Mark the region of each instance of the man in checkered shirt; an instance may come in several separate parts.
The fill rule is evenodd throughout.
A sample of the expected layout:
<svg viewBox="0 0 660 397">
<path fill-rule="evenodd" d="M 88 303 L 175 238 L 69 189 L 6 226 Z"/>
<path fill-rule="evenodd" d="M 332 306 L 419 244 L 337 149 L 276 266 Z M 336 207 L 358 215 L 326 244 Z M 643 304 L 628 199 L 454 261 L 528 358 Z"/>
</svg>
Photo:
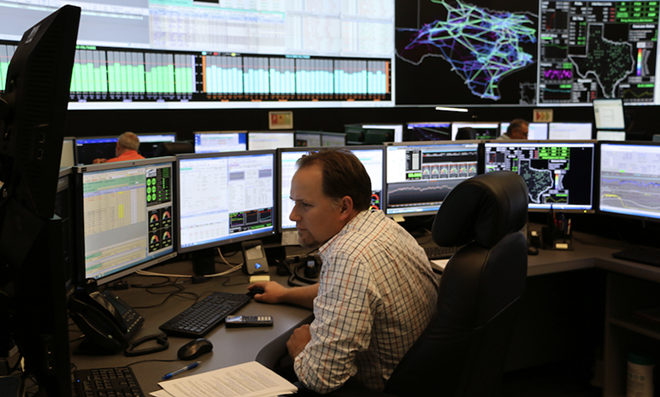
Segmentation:
<svg viewBox="0 0 660 397">
<path fill-rule="evenodd" d="M 291 183 L 291 198 L 296 203 L 289 219 L 295 221 L 301 245 L 312 248 L 318 247 L 323 263 L 318 284 L 305 287 L 286 288 L 275 282 L 256 283 L 247 288 L 263 288 L 265 293 L 254 295 L 257 301 L 272 303 L 292 303 L 313 309 L 315 318 L 311 325 L 305 325 L 295 330 L 287 345 L 290 354 L 294 359 L 294 372 L 305 387 L 319 393 L 327 393 L 337 389 L 351 378 L 371 389 L 381 391 L 400 360 L 423 331 L 436 311 L 437 282 L 424 251 L 410 234 L 380 211 L 371 209 L 371 182 L 362 164 L 348 149 L 326 149 L 302 157 Z"/>
</svg>

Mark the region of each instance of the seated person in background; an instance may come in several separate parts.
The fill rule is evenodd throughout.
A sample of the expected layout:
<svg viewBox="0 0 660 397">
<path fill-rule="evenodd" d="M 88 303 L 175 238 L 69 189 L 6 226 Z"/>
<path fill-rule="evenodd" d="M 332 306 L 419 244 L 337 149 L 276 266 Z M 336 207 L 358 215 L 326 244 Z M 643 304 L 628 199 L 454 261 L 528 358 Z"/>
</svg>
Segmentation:
<svg viewBox="0 0 660 397">
<path fill-rule="evenodd" d="M 509 140 L 507 139 L 516 140 L 524 140 L 528 139 L 529 123 L 522 119 L 513 119 L 509 125 L 506 133 L 500 135 L 496 140 Z"/>
<path fill-rule="evenodd" d="M 286 288 L 275 282 L 258 282 L 247 288 L 263 288 L 265 293 L 254 295 L 255 300 L 270 303 L 291 303 L 314 309 L 315 320 L 310 324 L 296 329 L 287 343 L 288 352 L 294 360 L 293 371 L 305 387 L 319 393 L 327 393 L 340 387 L 351 377 L 370 389 L 381 391 L 394 369 L 436 313 L 438 283 L 424 251 L 410 234 L 381 211 L 370 210 L 371 182 L 363 165 L 350 151 L 343 149 L 325 149 L 302 157 L 298 162 L 298 169 L 292 178 L 290 196 L 295 203 L 289 219 L 295 221 L 301 246 L 312 248 L 318 247 L 323 263 L 318 284 L 304 287 Z"/>
<path fill-rule="evenodd" d="M 138 152 L 140 146 L 140 142 L 138 136 L 132 132 L 125 132 L 118 137 L 117 145 L 115 151 L 117 157 L 109 159 L 96 159 L 92 162 L 95 164 L 110 162 L 117 162 L 143 159 L 146 157 L 141 156 Z"/>
</svg>

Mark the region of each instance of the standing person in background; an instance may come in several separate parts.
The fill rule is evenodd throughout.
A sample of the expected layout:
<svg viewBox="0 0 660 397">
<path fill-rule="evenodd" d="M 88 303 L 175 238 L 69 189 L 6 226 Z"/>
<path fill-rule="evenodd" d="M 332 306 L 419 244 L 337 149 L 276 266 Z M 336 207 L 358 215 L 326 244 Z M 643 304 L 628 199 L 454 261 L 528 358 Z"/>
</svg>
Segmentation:
<svg viewBox="0 0 660 397">
<path fill-rule="evenodd" d="M 132 132 L 125 132 L 119 136 L 115 150 L 116 156 L 115 158 L 107 159 L 95 159 L 93 162 L 94 164 L 136 160 L 144 159 L 144 157 L 138 153 L 140 142 L 138 136 Z"/>
</svg>

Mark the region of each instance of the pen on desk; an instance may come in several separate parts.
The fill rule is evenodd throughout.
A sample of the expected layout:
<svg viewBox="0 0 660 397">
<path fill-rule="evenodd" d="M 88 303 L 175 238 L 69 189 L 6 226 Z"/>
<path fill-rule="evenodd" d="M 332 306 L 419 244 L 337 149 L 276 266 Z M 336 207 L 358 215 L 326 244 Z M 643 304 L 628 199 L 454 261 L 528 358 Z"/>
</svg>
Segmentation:
<svg viewBox="0 0 660 397">
<path fill-rule="evenodd" d="M 172 377 L 181 373 L 197 367 L 201 362 L 202 361 L 197 361 L 177 370 L 167 374 L 161 378 L 164 380 L 167 380 L 172 378 Z"/>
</svg>

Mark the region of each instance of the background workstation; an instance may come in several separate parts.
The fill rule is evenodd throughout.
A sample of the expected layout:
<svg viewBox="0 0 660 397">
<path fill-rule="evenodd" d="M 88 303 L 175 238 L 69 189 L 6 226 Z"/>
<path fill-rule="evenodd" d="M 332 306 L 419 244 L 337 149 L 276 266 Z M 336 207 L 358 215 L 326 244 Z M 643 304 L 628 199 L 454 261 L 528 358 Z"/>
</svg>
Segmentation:
<svg viewBox="0 0 660 397">
<path fill-rule="evenodd" d="M 269 127 L 269 111 L 292 108 L 295 130 L 341 132 L 349 124 L 402 124 L 417 120 L 457 122 L 504 122 L 520 117 L 532 120 L 535 108 L 553 108 L 555 122 L 593 122 L 593 114 L 590 97 L 602 97 L 603 92 L 595 78 L 589 84 L 576 67 L 569 69 L 574 75 L 568 79 L 568 70 L 544 66 L 545 70 L 532 63 L 510 79 L 502 79 L 503 98 L 478 98 L 448 66 L 435 70 L 443 61 L 439 59 L 418 69 L 391 52 L 384 54 L 372 54 L 374 60 L 392 64 L 392 92 L 401 95 L 376 94 L 377 98 L 367 98 L 362 94 L 349 93 L 329 101 L 325 92 L 307 95 L 304 101 L 278 101 L 277 106 L 262 94 L 246 106 L 218 97 L 212 108 L 197 109 L 194 102 L 182 108 L 130 107 L 139 100 L 126 101 L 125 94 L 109 101 L 106 109 L 84 107 L 95 102 L 78 85 L 65 122 L 65 136 L 116 136 L 126 130 L 143 133 L 176 131 L 178 140 L 193 140 L 196 131 L 266 131 Z M 576 356 L 594 361 L 596 348 L 605 346 L 606 360 L 614 393 L 623 394 L 626 349 L 640 346 L 657 353 L 659 335 L 656 329 L 616 318 L 643 304 L 659 304 L 657 294 L 652 291 L 658 281 L 656 271 L 647 266 L 611 259 L 609 255 L 613 249 L 597 248 L 595 254 L 591 245 L 575 241 L 573 251 L 541 251 L 540 256 L 530 258 L 530 296 L 526 319 L 514 341 L 510 369 L 517 369 Z M 291 308 L 268 307 L 276 322 L 272 330 L 227 330 L 220 326 L 211 337 L 217 348 L 212 357 L 201 369 L 213 368 L 253 359 L 259 347 L 306 317 L 309 312 Z M 656 223 L 599 214 L 572 214 L 574 230 L 587 233 L 583 239 L 586 243 L 603 243 L 592 236 L 612 238 L 626 244 L 656 245 L 660 234 Z M 657 130 L 657 98 L 648 80 L 655 75 L 655 70 L 641 68 L 639 79 L 627 81 L 615 95 L 626 98 L 626 131 L 629 139 L 649 140 Z M 553 99 L 538 89 L 536 102 L 524 102 L 514 95 L 526 81 L 548 84 L 560 74 L 571 88 L 567 96 L 566 87 L 559 87 L 564 99 Z M 420 15 L 443 19 L 443 12 L 428 12 L 434 6 L 423 2 L 420 10 L 399 1 L 382 9 L 393 11 L 397 18 L 396 28 L 408 29 Z M 555 18 L 576 12 L 571 9 L 542 9 L 533 4 L 524 10 L 518 5 L 501 3 L 495 6 L 532 15 L 547 23 L 539 23 L 539 31 L 553 25 Z M 643 38 L 657 35 L 657 15 L 634 37 L 645 45 L 635 47 L 641 51 L 640 59 L 654 59 L 658 51 Z M 145 391 L 155 390 L 155 380 L 178 365 L 147 366 L 152 372 L 137 365 L 136 371 Z M 124 357 L 112 356 L 112 363 L 106 358 L 72 359 L 82 367 L 99 367 L 101 362 L 119 366 L 128 362 Z M 567 43 L 546 42 L 530 53 L 539 60 Z M 80 51 L 116 53 L 138 52 L 104 43 L 105 48 L 81 48 Z M 145 322 L 144 331 L 154 332 L 166 315 L 159 313 Z M 448 113 L 434 109 L 438 104 L 466 106 L 467 113 Z M 533 225 L 546 224 L 546 213 L 529 214 Z M 260 314 L 264 305 L 250 304 L 244 308 L 244 314 Z M 167 307 L 167 313 L 174 314 L 189 303 L 183 300 Z M 259 336 L 258 341 L 243 349 L 244 340 L 254 334 Z M 142 291 L 118 291 L 132 304 L 131 298 Z M 598 336 L 590 342 L 585 330 L 592 330 L 605 341 L 599 344 Z M 447 87 L 432 79 L 440 69 Z M 159 11 L 162 15 L 175 11 L 161 4 Z M 476 7 L 492 7 L 491 2 L 476 1 Z M 153 357 L 169 357 L 174 349 L 170 349 Z M 160 104 L 169 100 L 154 96 L 152 102 Z M 304 18 L 306 12 L 322 14 L 319 10 L 299 10 Z M 21 33 L 41 17 L 18 29 Z M 12 44 L 8 40 L 0 43 L 3 50 Z M 555 23 L 553 29 L 562 30 L 568 27 Z M 554 63 L 564 65 L 573 61 L 565 59 Z M 173 348 L 184 342 L 173 338 Z M 308 47 L 298 51 L 298 55 L 311 51 Z M 341 57 L 330 57 L 326 53 L 325 58 L 342 61 Z M 605 276 L 611 279 L 605 291 Z M 611 300 L 607 307 L 604 302 L 606 295 Z M 575 43 L 576 50 L 587 45 Z M 233 291 L 240 292 L 243 287 L 234 287 Z M 2 22 L 1 27 L 16 25 Z M 643 61 L 635 66 L 648 66 Z M 575 2 L 563 2 L 573 7 Z M 127 105 L 117 107 L 117 101 Z M 592 314 L 582 315 L 585 310 Z"/>
</svg>

